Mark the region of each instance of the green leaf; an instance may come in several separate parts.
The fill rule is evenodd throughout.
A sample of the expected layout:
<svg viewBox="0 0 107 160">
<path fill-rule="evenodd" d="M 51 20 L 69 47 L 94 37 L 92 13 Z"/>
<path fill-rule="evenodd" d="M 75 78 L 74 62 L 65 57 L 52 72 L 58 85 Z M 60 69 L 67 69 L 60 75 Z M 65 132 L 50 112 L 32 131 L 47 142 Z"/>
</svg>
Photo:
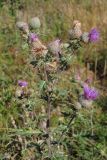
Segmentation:
<svg viewBox="0 0 107 160">
<path fill-rule="evenodd" d="M 41 92 L 46 86 L 46 81 L 40 81 L 39 86 Z"/>
</svg>

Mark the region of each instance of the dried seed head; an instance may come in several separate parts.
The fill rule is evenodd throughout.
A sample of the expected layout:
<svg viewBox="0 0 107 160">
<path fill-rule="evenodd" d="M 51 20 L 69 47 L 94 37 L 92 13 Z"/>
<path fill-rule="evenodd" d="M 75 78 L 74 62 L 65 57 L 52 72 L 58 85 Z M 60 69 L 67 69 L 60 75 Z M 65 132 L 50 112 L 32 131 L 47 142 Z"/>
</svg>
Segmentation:
<svg viewBox="0 0 107 160">
<path fill-rule="evenodd" d="M 37 57 L 45 56 L 46 55 L 48 51 L 46 46 L 42 44 L 40 40 L 37 38 L 36 41 L 32 42 L 31 45 L 31 53 Z"/>
<path fill-rule="evenodd" d="M 71 39 L 78 38 L 80 38 L 82 34 L 82 32 L 80 28 L 76 27 L 73 29 L 69 30 L 69 35 Z"/>
<path fill-rule="evenodd" d="M 61 51 L 61 49 L 60 40 L 58 39 L 54 41 L 50 43 L 49 42 L 48 48 L 49 50 L 52 54 L 57 56 Z"/>
<path fill-rule="evenodd" d="M 55 72 L 57 69 L 57 61 L 52 61 L 54 62 L 47 63 L 46 66 L 46 71 L 51 72 Z"/>
</svg>

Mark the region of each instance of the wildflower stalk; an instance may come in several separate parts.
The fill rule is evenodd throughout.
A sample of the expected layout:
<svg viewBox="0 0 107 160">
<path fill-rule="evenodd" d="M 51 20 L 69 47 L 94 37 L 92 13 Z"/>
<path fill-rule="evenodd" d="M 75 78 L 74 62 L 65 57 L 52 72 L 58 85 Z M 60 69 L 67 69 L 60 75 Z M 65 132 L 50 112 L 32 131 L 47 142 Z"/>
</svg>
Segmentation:
<svg viewBox="0 0 107 160">
<path fill-rule="evenodd" d="M 46 150 L 48 147 L 48 159 L 51 159 L 53 152 L 52 148 L 51 150 L 52 145 L 51 138 L 52 140 L 51 133 L 51 116 L 53 112 L 51 113 L 52 108 L 54 108 L 52 101 L 53 96 L 56 92 L 54 94 L 54 90 L 52 90 L 52 86 L 54 86 L 58 79 L 56 78 L 60 73 L 61 69 L 63 70 L 69 68 L 70 59 L 71 59 L 73 54 L 74 56 L 79 47 L 81 47 L 81 39 L 82 33 L 81 28 L 81 24 L 79 21 L 75 21 L 73 29 L 70 32 L 70 40 L 68 46 L 65 50 L 64 55 L 63 52 L 63 47 L 61 48 L 59 39 L 51 43 L 47 47 L 42 44 L 38 37 L 35 33 L 30 33 L 28 26 L 27 27 L 25 23 L 23 24 L 22 22 L 19 26 L 19 30 L 20 28 L 26 35 L 26 39 L 28 42 L 30 51 L 35 62 L 34 67 L 36 66 L 36 69 L 40 80 L 45 81 L 46 84 L 42 91 L 43 91 L 43 99 L 45 99 L 47 103 L 45 114 L 47 115 L 47 120 L 45 123 L 44 128 L 42 127 L 40 128 L 44 129 L 45 127 L 45 130 L 48 136 L 47 137 L 45 142 L 47 142 L 46 146 Z M 98 97 L 98 92 L 94 89 L 90 87 L 85 83 L 83 87 L 84 94 L 80 97 L 80 101 L 83 106 L 86 106 L 87 104 L 86 102 L 90 103 Z M 68 123 L 65 128 L 62 132 L 59 139 L 58 138 L 57 146 L 57 150 L 60 145 L 63 146 L 63 142 L 62 144 L 64 134 L 68 131 L 72 122 L 76 117 L 77 115 L 77 111 L 73 109 L 71 110 L 73 110 L 73 114 L 72 114 Z M 91 42 L 96 42 L 99 38 L 99 34 L 96 29 L 92 29 L 89 34 L 86 34 L 87 38 L 88 38 L 86 43 Z M 93 137 L 93 107 L 92 109 L 90 121 L 91 125 L 91 133 Z M 36 27 L 37 18 L 35 17 L 31 22 L 30 27 Z M 27 123 L 29 120 L 29 116 L 28 112 L 25 111 L 26 121 Z M 25 87 L 25 82 L 19 82 L 20 87 Z M 96 75 L 97 61 L 97 57 L 96 59 L 95 66 L 95 77 Z M 88 76 L 89 64 L 90 63 L 87 63 L 87 73 L 86 73 Z M 69 55 L 68 51 L 69 52 L 71 52 L 71 55 Z M 52 96 L 50 96 L 50 93 L 52 93 Z M 73 130 L 72 132 L 72 137 L 73 135 Z M 64 94 L 65 98 L 67 97 Z M 44 145 L 46 144 L 43 141 Z M 41 97 L 42 99 L 42 95 L 41 93 Z M 38 140 L 38 144 L 39 146 L 39 142 Z M 67 48 L 68 50 L 66 53 Z M 96 76 L 95 79 L 96 81 Z M 61 96 L 57 97 L 58 98 Z M 41 141 L 41 136 L 40 139 Z"/>
</svg>

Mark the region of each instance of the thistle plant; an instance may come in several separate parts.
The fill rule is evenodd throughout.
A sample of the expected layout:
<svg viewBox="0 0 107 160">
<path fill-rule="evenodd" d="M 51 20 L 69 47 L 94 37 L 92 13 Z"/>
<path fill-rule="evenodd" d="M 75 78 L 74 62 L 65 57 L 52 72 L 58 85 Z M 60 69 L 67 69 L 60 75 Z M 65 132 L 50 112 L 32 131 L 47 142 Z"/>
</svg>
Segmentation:
<svg viewBox="0 0 107 160">
<path fill-rule="evenodd" d="M 39 108 L 37 113 L 34 113 L 33 111 L 26 107 L 28 103 L 32 97 L 32 91 L 30 94 L 26 88 L 28 84 L 26 81 L 19 80 L 18 83 L 21 95 L 17 98 L 23 97 L 20 101 L 24 115 L 24 123 L 26 123 L 26 127 L 29 127 L 29 123 L 33 123 L 33 119 L 35 119 L 35 126 L 33 126 L 31 130 L 32 134 L 38 131 L 37 135 L 30 137 L 30 140 L 26 137 L 26 138 L 22 140 L 24 144 L 23 148 L 26 150 L 28 146 L 30 147 L 35 146 L 36 152 L 37 153 L 35 157 L 37 159 L 54 159 L 59 157 L 65 160 L 69 150 L 69 138 L 67 137 L 73 136 L 75 131 L 72 127 L 72 125 L 78 116 L 80 109 L 84 108 L 86 109 L 93 105 L 93 101 L 98 97 L 98 91 L 93 88 L 88 86 L 87 82 L 79 77 L 75 78 L 75 71 L 72 69 L 75 69 L 75 60 L 78 55 L 78 50 L 83 47 L 84 47 L 84 43 L 91 43 L 97 41 L 99 38 L 99 34 L 96 29 L 92 30 L 88 33 L 82 31 L 81 23 L 77 19 L 73 24 L 73 28 L 69 32 L 69 39 L 63 43 L 60 39 L 56 39 L 46 45 L 42 43 L 37 33 L 30 31 L 29 25 L 23 22 L 17 22 L 17 25 L 23 38 L 24 36 L 29 47 L 29 58 L 28 62 L 33 68 L 38 76 L 37 82 L 38 86 L 37 93 L 38 100 L 42 102 L 42 105 L 38 106 Z M 36 28 L 40 27 L 39 19 L 33 18 L 30 23 L 30 27 Z M 69 69 L 71 75 L 65 76 Z M 30 144 L 29 141 L 32 141 Z"/>
</svg>

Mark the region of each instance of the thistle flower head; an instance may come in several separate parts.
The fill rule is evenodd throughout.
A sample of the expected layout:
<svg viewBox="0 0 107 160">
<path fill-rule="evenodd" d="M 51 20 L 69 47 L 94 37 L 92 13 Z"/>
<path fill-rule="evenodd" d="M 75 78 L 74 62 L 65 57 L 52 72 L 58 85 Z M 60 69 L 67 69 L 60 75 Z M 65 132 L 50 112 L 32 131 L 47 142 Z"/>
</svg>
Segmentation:
<svg viewBox="0 0 107 160">
<path fill-rule="evenodd" d="M 60 44 L 61 39 L 60 41 L 60 39 L 56 39 L 54 42 L 58 44 Z"/>
<path fill-rule="evenodd" d="M 61 47 L 60 44 L 60 40 L 58 39 L 54 40 L 56 41 L 51 42 L 48 46 L 48 48 L 52 53 L 57 55 L 60 51 Z"/>
<path fill-rule="evenodd" d="M 18 85 L 21 87 L 26 87 L 28 84 L 26 81 L 18 80 Z"/>
<path fill-rule="evenodd" d="M 95 28 L 91 30 L 89 34 L 89 38 L 90 42 L 95 42 L 99 40 L 99 35 L 100 37 L 99 32 L 96 28 Z"/>
<path fill-rule="evenodd" d="M 50 43 L 51 44 L 56 45 L 54 46 L 59 46 L 60 44 L 60 39 L 56 39 L 56 40 Z"/>
<path fill-rule="evenodd" d="M 19 21 L 19 22 L 16 23 L 16 27 L 18 28 L 22 31 L 26 33 L 30 32 L 29 31 L 29 28 L 27 23 Z"/>
<path fill-rule="evenodd" d="M 30 33 L 29 38 L 29 39 L 31 42 L 35 42 L 38 38 L 38 36 L 34 33 Z"/>
<path fill-rule="evenodd" d="M 16 23 L 16 26 L 20 29 L 24 28 L 22 27 L 27 27 L 28 26 L 27 23 L 19 21 Z"/>
<path fill-rule="evenodd" d="M 84 91 L 84 98 L 87 100 L 96 100 L 98 96 L 99 95 L 97 90 L 94 88 L 89 87 L 86 83 L 83 87 Z"/>
</svg>

